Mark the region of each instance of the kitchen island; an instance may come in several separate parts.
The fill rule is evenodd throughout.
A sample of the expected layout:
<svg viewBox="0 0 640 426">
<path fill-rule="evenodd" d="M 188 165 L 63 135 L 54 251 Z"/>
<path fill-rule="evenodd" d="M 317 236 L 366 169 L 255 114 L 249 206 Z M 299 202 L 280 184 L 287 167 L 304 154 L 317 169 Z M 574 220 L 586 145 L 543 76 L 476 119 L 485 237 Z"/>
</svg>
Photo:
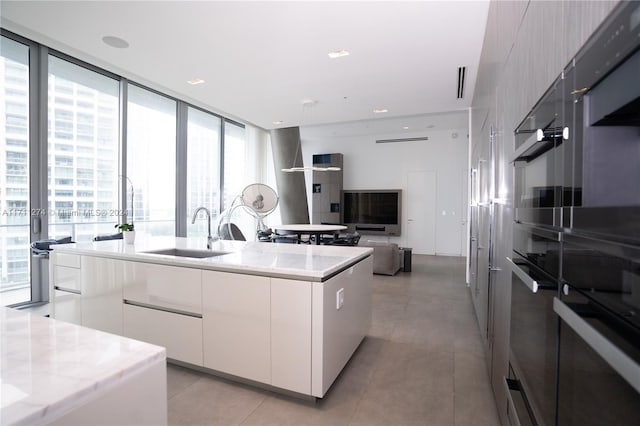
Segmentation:
<svg viewBox="0 0 640 426">
<path fill-rule="evenodd" d="M 140 425 L 161 425 L 167 423 L 166 369 L 164 348 L 64 322 L 38 316 L 8 308 L 0 308 L 1 361 L 0 366 L 0 425 L 68 424 L 97 425 L 121 424 Z"/>
<path fill-rule="evenodd" d="M 166 347 L 169 361 L 222 376 L 314 398 L 322 398 L 368 331 L 371 323 L 372 265 L 371 248 L 290 245 L 253 242 L 217 241 L 209 252 L 203 239 L 155 237 L 138 239 L 133 246 L 118 240 L 56 246 L 50 256 L 50 272 L 52 315 L 57 318 Z"/>
</svg>

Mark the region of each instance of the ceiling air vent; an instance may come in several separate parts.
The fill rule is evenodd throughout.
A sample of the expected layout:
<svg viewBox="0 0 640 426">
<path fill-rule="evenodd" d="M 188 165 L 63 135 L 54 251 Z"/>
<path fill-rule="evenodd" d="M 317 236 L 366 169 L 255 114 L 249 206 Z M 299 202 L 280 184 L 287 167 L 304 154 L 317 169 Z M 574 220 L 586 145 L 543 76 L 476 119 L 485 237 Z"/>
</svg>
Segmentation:
<svg viewBox="0 0 640 426">
<path fill-rule="evenodd" d="M 458 99 L 462 99 L 464 94 L 464 86 L 466 70 L 466 67 L 459 67 L 458 70 L 458 76 L 457 93 L 457 97 Z"/>
<path fill-rule="evenodd" d="M 392 139 L 388 139 L 376 140 L 376 143 L 388 143 L 405 142 L 422 141 L 426 141 L 430 139 L 426 136 L 422 137 L 406 138 Z"/>
</svg>

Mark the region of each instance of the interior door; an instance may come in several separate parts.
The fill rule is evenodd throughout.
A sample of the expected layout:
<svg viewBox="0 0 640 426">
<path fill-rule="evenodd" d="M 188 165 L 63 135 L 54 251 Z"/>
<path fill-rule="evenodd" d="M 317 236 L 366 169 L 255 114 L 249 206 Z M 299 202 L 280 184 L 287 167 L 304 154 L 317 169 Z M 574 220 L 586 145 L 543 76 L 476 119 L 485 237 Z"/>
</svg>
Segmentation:
<svg viewBox="0 0 640 426">
<path fill-rule="evenodd" d="M 461 252 L 461 240 L 462 228 L 460 224 L 462 216 L 462 207 L 460 193 L 463 191 L 452 191 L 448 188 L 462 188 L 462 176 L 456 169 L 449 172 L 440 172 L 438 176 L 441 181 L 450 183 L 448 187 L 440 186 L 437 196 L 438 203 L 437 208 L 436 245 L 435 251 L 437 255 L 459 256 Z"/>
<path fill-rule="evenodd" d="M 413 249 L 413 253 L 420 254 L 434 255 L 436 251 L 436 171 L 417 171 L 408 173 L 407 192 L 408 196 L 407 201 L 407 245 Z"/>
</svg>

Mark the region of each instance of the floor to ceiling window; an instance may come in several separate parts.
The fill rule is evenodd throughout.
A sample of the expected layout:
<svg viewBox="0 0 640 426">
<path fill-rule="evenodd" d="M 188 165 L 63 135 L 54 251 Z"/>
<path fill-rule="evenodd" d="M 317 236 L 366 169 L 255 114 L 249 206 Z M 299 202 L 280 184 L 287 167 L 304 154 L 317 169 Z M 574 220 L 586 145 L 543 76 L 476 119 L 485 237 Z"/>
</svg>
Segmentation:
<svg viewBox="0 0 640 426">
<path fill-rule="evenodd" d="M 221 119 L 216 116 L 191 107 L 189 106 L 187 116 L 187 216 L 187 236 L 201 236 L 206 235 L 206 220 L 203 220 L 204 215 L 192 225 L 191 221 L 192 215 L 197 208 L 203 206 L 211 210 L 212 220 L 215 224 L 219 213 L 220 203 L 220 143 Z"/>
<path fill-rule="evenodd" d="M 247 185 L 255 182 L 255 173 L 248 158 L 251 154 L 248 146 L 245 127 L 227 120 L 224 125 L 224 157 L 223 161 L 224 167 L 224 209 L 230 208 L 235 198 L 241 195 L 243 190 Z M 235 209 L 231 221 L 238 226 L 247 240 L 254 240 L 255 237 L 256 225 L 254 218 L 247 213 L 244 209 Z"/>
<path fill-rule="evenodd" d="M 206 228 L 204 217 L 191 225 L 191 218 L 196 207 L 205 206 L 211 211 L 214 224 L 223 208 L 228 208 L 246 185 L 260 181 L 259 163 L 264 161 L 262 142 L 253 143 L 251 134 L 243 125 L 148 88 L 0 28 L 0 268 L 0 305 L 15 305 L 48 300 L 47 262 L 31 254 L 30 243 L 36 240 L 69 236 L 76 242 L 90 241 L 97 235 L 115 233 L 114 224 L 133 221 L 136 230 L 147 236 L 205 236 Z M 239 209 L 237 223 L 250 241 L 255 235 L 255 225 L 252 217 Z M 120 120 L 124 111 L 127 120 Z"/>
<path fill-rule="evenodd" d="M 154 235 L 175 235 L 176 195 L 176 124 L 177 104 L 175 100 L 166 97 L 134 85 L 129 85 L 128 90 L 127 115 L 127 163 L 126 172 L 134 191 L 134 207 L 128 206 L 129 213 L 133 210 L 133 220 L 136 231 Z"/>
<path fill-rule="evenodd" d="M 119 133 L 119 85 L 118 81 L 49 54 L 48 67 L 48 204 L 49 236 L 55 238 L 71 235 L 75 242 L 90 241 L 98 234 L 114 233 L 114 224 L 119 222 L 118 205 Z"/>
<path fill-rule="evenodd" d="M 224 205 L 225 209 L 229 207 L 236 196 L 240 195 L 242 190 L 249 182 L 247 179 L 246 158 L 246 148 L 245 127 L 226 120 L 224 128 Z"/>
<path fill-rule="evenodd" d="M 0 93 L 2 94 L 0 104 L 0 291 L 1 305 L 6 305 L 31 301 L 30 268 L 30 244 L 29 158 L 29 47 L 2 36 L 0 43 Z"/>
</svg>

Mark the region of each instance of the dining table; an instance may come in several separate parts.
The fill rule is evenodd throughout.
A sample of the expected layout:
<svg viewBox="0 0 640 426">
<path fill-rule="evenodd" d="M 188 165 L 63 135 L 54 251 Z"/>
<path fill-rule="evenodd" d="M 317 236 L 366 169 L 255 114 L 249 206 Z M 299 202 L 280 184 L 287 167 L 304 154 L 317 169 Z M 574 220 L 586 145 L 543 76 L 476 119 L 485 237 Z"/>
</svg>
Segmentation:
<svg viewBox="0 0 640 426">
<path fill-rule="evenodd" d="M 321 244 L 321 236 L 325 234 L 332 234 L 336 236 L 342 231 L 347 229 L 347 227 L 343 225 L 319 224 L 285 224 L 274 226 L 276 233 L 296 234 L 298 239 L 298 243 L 301 243 L 303 235 L 308 235 L 314 239 L 316 245 Z"/>
</svg>

